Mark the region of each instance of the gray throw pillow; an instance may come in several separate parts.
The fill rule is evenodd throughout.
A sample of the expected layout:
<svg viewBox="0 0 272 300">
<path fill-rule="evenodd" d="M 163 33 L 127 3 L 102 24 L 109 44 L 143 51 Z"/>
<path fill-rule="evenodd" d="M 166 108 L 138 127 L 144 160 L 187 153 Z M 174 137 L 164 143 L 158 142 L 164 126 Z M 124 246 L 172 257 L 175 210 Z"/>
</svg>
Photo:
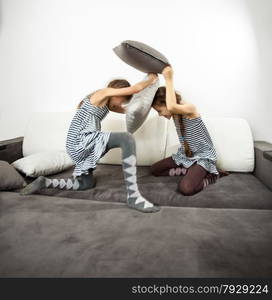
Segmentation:
<svg viewBox="0 0 272 300">
<path fill-rule="evenodd" d="M 161 73 L 164 68 L 170 64 L 167 58 L 163 54 L 151 47 L 143 43 L 137 41 L 129 40 L 125 40 L 119 45 L 113 48 L 114 53 L 122 60 L 129 65 L 145 73 Z"/>
<path fill-rule="evenodd" d="M 12 165 L 5 161 L 0 160 L 0 190 L 9 190 L 21 188 L 25 186 L 27 184 L 24 179 L 17 171 Z"/>
<path fill-rule="evenodd" d="M 146 119 L 151 109 L 152 102 L 156 92 L 160 85 L 159 78 L 159 76 L 156 81 L 141 91 L 133 95 L 131 99 L 127 105 L 126 106 L 126 123 L 127 131 L 131 133 L 133 133 L 139 128 L 140 128 Z M 148 76 L 147 74 L 144 78 L 144 80 L 147 80 Z"/>
</svg>

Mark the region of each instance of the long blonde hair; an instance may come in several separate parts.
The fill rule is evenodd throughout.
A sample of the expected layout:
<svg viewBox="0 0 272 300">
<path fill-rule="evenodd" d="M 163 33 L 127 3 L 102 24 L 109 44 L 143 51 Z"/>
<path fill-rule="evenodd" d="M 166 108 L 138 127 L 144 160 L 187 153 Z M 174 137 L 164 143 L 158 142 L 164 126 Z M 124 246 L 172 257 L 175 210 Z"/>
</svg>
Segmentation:
<svg viewBox="0 0 272 300">
<path fill-rule="evenodd" d="M 115 80 L 111 80 L 107 85 L 107 87 L 118 88 L 130 87 L 131 86 L 129 82 L 127 80 L 123 79 L 113 79 Z M 83 103 L 83 99 L 82 99 L 77 106 L 77 109 L 79 109 Z M 131 99 L 132 95 L 128 95 L 126 96 L 125 96 L 128 102 Z M 94 91 L 88 95 L 87 96 L 89 99 L 97 90 Z"/>
<path fill-rule="evenodd" d="M 166 107 L 166 87 L 164 86 L 160 86 L 162 87 L 159 87 L 155 94 L 153 99 L 152 106 L 155 105 L 165 105 Z M 179 121 L 180 129 L 183 140 L 184 147 L 185 149 L 185 153 L 187 157 L 191 157 L 194 155 L 193 154 L 189 146 L 188 142 L 184 140 L 185 132 L 185 126 L 181 115 L 174 115 L 175 118 Z M 176 99 L 179 104 L 181 103 L 182 99 L 181 95 L 175 91 Z"/>
</svg>

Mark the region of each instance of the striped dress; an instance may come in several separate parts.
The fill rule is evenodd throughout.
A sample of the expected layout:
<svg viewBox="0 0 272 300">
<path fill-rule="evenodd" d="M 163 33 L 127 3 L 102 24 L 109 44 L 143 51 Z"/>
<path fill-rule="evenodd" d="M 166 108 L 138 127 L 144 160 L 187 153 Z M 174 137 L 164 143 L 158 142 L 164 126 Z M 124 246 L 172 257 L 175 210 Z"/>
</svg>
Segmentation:
<svg viewBox="0 0 272 300">
<path fill-rule="evenodd" d="M 87 95 L 83 100 L 83 104 L 81 106 L 76 112 L 69 127 L 66 140 L 66 150 L 69 155 L 75 164 L 75 166 L 72 176 L 79 176 L 82 174 L 88 174 L 88 169 L 92 168 L 96 170 L 96 165 L 99 160 L 106 152 L 106 147 L 110 136 L 110 132 L 101 132 L 101 122 L 109 112 L 109 109 L 107 105 L 100 107 L 91 104 Z"/>
<path fill-rule="evenodd" d="M 213 173 L 219 175 L 219 173 L 216 167 L 217 155 L 212 141 L 208 131 L 201 117 L 202 116 L 192 119 L 188 119 L 181 115 L 178 117 L 182 117 L 185 128 L 185 135 L 183 138 L 181 132 L 180 125 L 178 119 L 173 118 L 179 139 L 181 145 L 178 149 L 177 153 L 171 155 L 173 159 L 178 166 L 182 164 L 185 168 L 189 168 L 195 162 L 200 165 L 210 173 Z M 185 147 L 184 149 L 183 139 L 186 140 L 193 154 L 192 158 L 185 155 Z"/>
</svg>

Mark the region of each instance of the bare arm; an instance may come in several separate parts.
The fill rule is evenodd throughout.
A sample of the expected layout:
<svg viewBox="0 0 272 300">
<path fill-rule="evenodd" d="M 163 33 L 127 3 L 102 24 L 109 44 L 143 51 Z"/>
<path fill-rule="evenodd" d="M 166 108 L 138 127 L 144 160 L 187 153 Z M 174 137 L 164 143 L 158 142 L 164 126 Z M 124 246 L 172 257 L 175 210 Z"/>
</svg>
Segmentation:
<svg viewBox="0 0 272 300">
<path fill-rule="evenodd" d="M 189 115 L 196 112 L 196 108 L 194 104 L 190 103 L 186 103 L 180 104 L 177 103 L 176 97 L 173 80 L 173 72 L 171 67 L 166 67 L 163 72 L 164 78 L 165 76 L 166 86 L 166 104 L 167 108 L 171 113 L 176 114 L 184 114 Z"/>
<path fill-rule="evenodd" d="M 122 88 L 117 88 L 119 89 L 113 88 L 106 88 L 104 89 L 107 97 L 114 96 L 122 96 L 131 95 L 139 92 L 144 89 L 148 86 L 152 84 L 158 76 L 157 74 L 150 73 L 147 80 L 145 80 L 141 81 L 130 87 Z"/>
<path fill-rule="evenodd" d="M 101 104 L 105 105 L 105 99 L 106 99 L 112 96 L 122 96 L 131 95 L 139 92 L 145 88 L 153 83 L 158 76 L 157 74 L 150 73 L 147 80 L 144 80 L 139 82 L 132 86 L 123 88 L 104 88 L 97 91 L 91 96 L 91 100 L 90 100 L 92 104 L 100 106 Z"/>
</svg>

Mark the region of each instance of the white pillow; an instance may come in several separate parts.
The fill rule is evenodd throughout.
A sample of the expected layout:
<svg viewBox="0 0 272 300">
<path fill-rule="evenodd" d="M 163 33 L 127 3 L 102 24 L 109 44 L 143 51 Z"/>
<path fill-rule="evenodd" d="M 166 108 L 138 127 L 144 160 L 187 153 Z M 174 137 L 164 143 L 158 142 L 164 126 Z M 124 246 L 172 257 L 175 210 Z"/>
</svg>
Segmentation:
<svg viewBox="0 0 272 300">
<path fill-rule="evenodd" d="M 49 175 L 58 173 L 69 168 L 74 164 L 68 154 L 64 151 L 44 151 L 46 152 L 41 152 L 29 155 L 13 162 L 12 165 L 18 170 L 24 173 L 28 176 L 33 177 L 37 177 L 41 175 Z"/>
<path fill-rule="evenodd" d="M 133 95 L 131 99 L 127 105 L 126 106 L 126 121 L 127 131 L 131 133 L 133 133 L 143 124 L 147 117 L 149 112 L 150 111 L 154 96 L 156 92 L 159 87 L 159 76 L 156 81 L 141 91 Z M 148 76 L 149 75 L 146 75 L 143 80 L 147 80 Z"/>
</svg>

